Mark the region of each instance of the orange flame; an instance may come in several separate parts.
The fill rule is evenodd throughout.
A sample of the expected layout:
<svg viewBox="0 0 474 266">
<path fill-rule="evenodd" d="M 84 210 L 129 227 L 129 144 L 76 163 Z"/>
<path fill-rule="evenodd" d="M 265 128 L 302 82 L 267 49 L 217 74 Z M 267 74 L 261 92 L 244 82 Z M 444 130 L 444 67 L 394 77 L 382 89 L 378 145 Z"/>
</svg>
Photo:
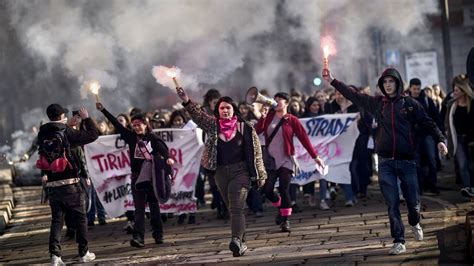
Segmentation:
<svg viewBox="0 0 474 266">
<path fill-rule="evenodd" d="M 324 58 L 328 58 L 330 56 L 328 55 L 333 55 L 337 53 L 337 52 L 334 39 L 330 36 L 325 36 L 321 38 L 321 47 L 323 51 L 323 54 Z"/>
</svg>

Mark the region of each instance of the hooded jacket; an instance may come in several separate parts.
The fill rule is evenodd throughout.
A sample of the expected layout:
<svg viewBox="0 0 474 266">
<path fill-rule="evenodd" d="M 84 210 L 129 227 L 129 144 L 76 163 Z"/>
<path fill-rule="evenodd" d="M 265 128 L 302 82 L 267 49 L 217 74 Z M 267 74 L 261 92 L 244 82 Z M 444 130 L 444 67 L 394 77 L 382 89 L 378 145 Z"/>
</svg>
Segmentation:
<svg viewBox="0 0 474 266">
<path fill-rule="evenodd" d="M 393 68 L 388 68 L 382 74 L 378 81 L 378 85 L 383 94 L 379 96 L 372 96 L 360 93 L 350 88 L 343 83 L 335 79 L 331 83 L 340 93 L 361 108 L 374 115 L 377 121 L 378 125 L 375 138 L 376 144 L 376 151 L 380 157 L 401 160 L 414 160 L 416 149 L 414 140 L 415 126 L 430 133 L 437 142 L 443 142 L 445 139 L 435 123 L 426 113 L 423 108 L 417 101 L 410 97 L 403 94 L 403 81 L 398 71 Z M 383 79 L 388 76 L 394 77 L 396 84 L 396 97 L 389 97 L 384 89 Z"/>
<path fill-rule="evenodd" d="M 38 144 L 43 140 L 45 135 L 47 135 L 51 132 L 65 130 L 64 134 L 69 144 L 69 153 L 71 152 L 70 149 L 75 147 L 84 145 L 90 143 L 94 141 L 99 137 L 99 133 L 94 123 L 91 118 L 87 118 L 83 120 L 84 126 L 84 130 L 77 130 L 70 127 L 60 122 L 56 122 L 52 121 L 41 126 L 38 135 Z M 56 181 L 66 179 L 79 177 L 78 174 L 78 162 L 74 161 L 75 159 L 70 155 L 68 155 L 68 159 L 74 162 L 70 162 L 75 166 L 71 169 L 67 168 L 64 172 L 56 173 L 51 172 L 53 171 L 43 171 L 48 177 L 48 182 Z"/>
</svg>

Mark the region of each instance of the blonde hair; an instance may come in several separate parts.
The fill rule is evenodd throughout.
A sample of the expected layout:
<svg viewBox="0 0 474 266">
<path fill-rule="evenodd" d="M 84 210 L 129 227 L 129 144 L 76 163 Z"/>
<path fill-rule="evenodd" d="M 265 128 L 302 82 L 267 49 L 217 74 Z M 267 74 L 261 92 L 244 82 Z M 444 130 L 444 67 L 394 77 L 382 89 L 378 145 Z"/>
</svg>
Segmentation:
<svg viewBox="0 0 474 266">
<path fill-rule="evenodd" d="M 462 90 L 465 95 L 465 96 L 467 99 L 467 109 L 468 113 L 470 112 L 471 104 L 473 97 L 472 99 L 473 94 L 472 89 L 467 78 L 463 78 L 465 79 L 458 79 L 454 80 L 453 84 L 454 86 L 452 87 L 457 87 Z"/>
</svg>

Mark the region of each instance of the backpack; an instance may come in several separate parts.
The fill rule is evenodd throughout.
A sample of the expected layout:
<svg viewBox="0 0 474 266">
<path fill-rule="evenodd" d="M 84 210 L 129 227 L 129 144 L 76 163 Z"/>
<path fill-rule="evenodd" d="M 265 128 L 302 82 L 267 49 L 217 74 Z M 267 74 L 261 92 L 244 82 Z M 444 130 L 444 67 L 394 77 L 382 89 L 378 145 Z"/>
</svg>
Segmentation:
<svg viewBox="0 0 474 266">
<path fill-rule="evenodd" d="M 65 171 L 67 166 L 70 170 L 74 168 L 72 164 L 70 158 L 72 158 L 69 143 L 65 134 L 66 128 L 65 128 L 54 131 L 49 131 L 41 135 L 41 138 L 38 138 L 38 150 L 39 158 L 35 165 L 39 169 L 47 171 L 51 171 L 54 173 L 60 173 Z"/>
</svg>

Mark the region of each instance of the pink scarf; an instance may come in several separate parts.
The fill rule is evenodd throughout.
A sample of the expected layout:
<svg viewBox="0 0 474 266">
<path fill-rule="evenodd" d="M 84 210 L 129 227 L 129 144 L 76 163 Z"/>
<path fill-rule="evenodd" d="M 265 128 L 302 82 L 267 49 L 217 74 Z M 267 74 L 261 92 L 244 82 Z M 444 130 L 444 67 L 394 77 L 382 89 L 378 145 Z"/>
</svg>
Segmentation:
<svg viewBox="0 0 474 266">
<path fill-rule="evenodd" d="M 227 141 L 230 138 L 236 129 L 237 127 L 237 118 L 238 117 L 234 116 L 230 119 L 219 119 L 220 129 L 220 133 L 223 133 Z"/>
</svg>

